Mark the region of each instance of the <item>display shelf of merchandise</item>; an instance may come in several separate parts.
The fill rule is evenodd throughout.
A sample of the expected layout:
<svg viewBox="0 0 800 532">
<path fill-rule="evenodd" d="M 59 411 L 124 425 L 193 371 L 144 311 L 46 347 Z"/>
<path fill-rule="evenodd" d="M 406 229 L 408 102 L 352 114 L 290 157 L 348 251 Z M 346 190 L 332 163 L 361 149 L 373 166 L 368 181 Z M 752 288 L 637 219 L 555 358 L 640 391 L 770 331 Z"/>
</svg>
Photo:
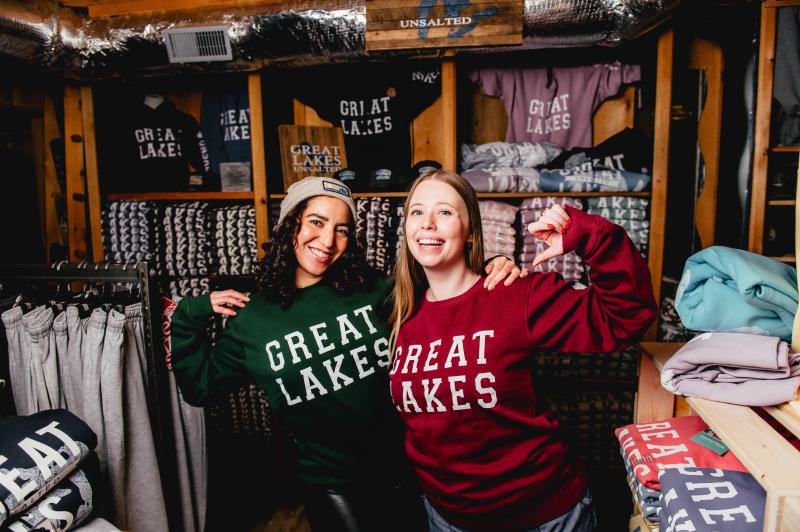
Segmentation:
<svg viewBox="0 0 800 532">
<path fill-rule="evenodd" d="M 793 200 L 770 200 L 768 201 L 768 205 L 773 206 L 795 206 L 796 204 L 796 200 L 791 199 Z"/>
<path fill-rule="evenodd" d="M 160 192 L 146 193 L 142 192 L 124 193 L 111 193 L 105 195 L 105 199 L 109 201 L 124 200 L 225 200 L 253 200 L 254 194 L 251 190 L 244 192 Z"/>
<path fill-rule="evenodd" d="M 767 494 L 764 530 L 776 530 L 789 531 L 800 530 L 800 477 L 797 473 L 800 469 L 800 453 L 750 407 L 725 403 L 687 396 L 686 400 L 693 413 L 699 415 L 736 455 L 765 490 Z M 683 344 L 677 343 L 642 342 L 643 353 L 642 364 L 652 366 L 659 371 L 663 365 Z M 771 406 L 785 416 L 772 415 L 790 430 L 799 430 L 797 418 L 791 418 L 793 422 L 788 424 L 783 420 L 788 419 L 787 409 L 781 407 L 790 404 Z M 648 389 L 640 387 L 639 394 L 646 393 Z"/>
<path fill-rule="evenodd" d="M 538 197 L 591 197 L 614 196 L 647 197 L 651 196 L 649 192 L 543 192 L 521 192 L 493 193 L 479 192 L 477 194 L 479 199 L 508 199 Z M 352 194 L 357 198 L 382 197 L 404 197 L 408 194 L 405 192 L 361 192 Z M 285 192 L 278 194 L 270 194 L 269 199 L 280 199 L 286 196 Z"/>
</svg>

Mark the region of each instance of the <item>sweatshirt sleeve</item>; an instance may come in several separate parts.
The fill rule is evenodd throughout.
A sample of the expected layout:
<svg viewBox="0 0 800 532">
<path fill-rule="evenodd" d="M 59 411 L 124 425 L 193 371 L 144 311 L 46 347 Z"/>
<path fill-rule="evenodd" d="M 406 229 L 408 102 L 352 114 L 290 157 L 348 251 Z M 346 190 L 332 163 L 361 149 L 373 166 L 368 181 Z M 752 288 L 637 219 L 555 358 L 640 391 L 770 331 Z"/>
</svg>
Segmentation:
<svg viewBox="0 0 800 532">
<path fill-rule="evenodd" d="M 558 350 L 568 352 L 610 352 L 634 341 L 656 318 L 656 307 L 648 267 L 623 228 L 599 216 L 587 214 L 571 207 L 564 206 L 572 221 L 570 229 L 564 236 L 564 254 L 574 250 L 590 268 L 591 286 L 579 290 L 556 274 L 534 274 L 528 299 L 527 324 L 529 337 L 537 348 Z"/>
<path fill-rule="evenodd" d="M 171 326 L 172 359 L 173 371 L 184 398 L 190 405 L 203 406 L 209 397 L 234 388 L 247 380 L 248 375 L 244 361 L 245 357 L 243 347 L 236 337 L 235 320 L 228 320 L 225 327 L 216 344 L 212 347 L 206 331 L 209 317 L 213 314 L 209 294 L 194 298 L 186 298 L 180 301 L 172 317 Z"/>
</svg>

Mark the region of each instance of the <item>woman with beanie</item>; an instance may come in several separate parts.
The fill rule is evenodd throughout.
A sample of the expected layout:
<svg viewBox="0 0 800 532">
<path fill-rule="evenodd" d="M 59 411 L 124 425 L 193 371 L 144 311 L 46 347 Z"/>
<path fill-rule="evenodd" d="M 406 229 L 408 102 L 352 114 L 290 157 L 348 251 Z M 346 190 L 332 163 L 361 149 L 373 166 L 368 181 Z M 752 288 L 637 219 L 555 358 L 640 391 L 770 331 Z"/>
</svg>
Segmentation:
<svg viewBox="0 0 800 532">
<path fill-rule="evenodd" d="M 299 473 L 303 484 L 306 509 L 313 530 L 360 531 L 383 530 L 412 531 L 426 529 L 424 511 L 408 468 L 403 447 L 402 426 L 387 393 L 389 360 L 387 296 L 391 293 L 392 281 L 369 268 L 354 235 L 355 203 L 347 186 L 333 178 L 308 177 L 292 185 L 281 205 L 277 227 L 257 271 L 257 292 L 250 297 L 230 289 L 181 301 L 172 318 L 171 332 L 174 373 L 186 401 L 201 406 L 212 395 L 229 391 L 250 378 L 265 390 L 272 408 L 296 435 Z M 501 258 L 494 263 L 494 274 L 486 280 L 492 285 L 505 278 L 507 283 L 524 274 Z M 215 312 L 229 318 L 217 344 L 212 347 L 205 332 L 209 319 Z"/>
</svg>

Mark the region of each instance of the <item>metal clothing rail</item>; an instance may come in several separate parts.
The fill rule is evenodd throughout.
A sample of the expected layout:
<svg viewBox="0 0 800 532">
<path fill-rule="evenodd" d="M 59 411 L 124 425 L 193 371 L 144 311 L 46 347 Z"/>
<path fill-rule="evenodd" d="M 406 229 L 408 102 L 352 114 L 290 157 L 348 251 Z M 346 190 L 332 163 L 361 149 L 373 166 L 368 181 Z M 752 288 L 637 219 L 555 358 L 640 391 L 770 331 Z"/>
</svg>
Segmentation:
<svg viewBox="0 0 800 532">
<path fill-rule="evenodd" d="M 147 392 L 148 409 L 168 511 L 170 529 L 179 522 L 170 508 L 175 508 L 177 494 L 176 461 L 174 453 L 168 450 L 174 448 L 171 411 L 168 393 L 169 385 L 165 362 L 162 337 L 160 300 L 152 301 L 161 294 L 155 280 L 150 277 L 147 262 L 118 264 L 82 262 L 78 264 L 63 261 L 55 264 L 32 264 L 0 265 L 0 282 L 11 281 L 53 282 L 136 283 L 140 290 L 144 339 L 147 362 Z"/>
</svg>

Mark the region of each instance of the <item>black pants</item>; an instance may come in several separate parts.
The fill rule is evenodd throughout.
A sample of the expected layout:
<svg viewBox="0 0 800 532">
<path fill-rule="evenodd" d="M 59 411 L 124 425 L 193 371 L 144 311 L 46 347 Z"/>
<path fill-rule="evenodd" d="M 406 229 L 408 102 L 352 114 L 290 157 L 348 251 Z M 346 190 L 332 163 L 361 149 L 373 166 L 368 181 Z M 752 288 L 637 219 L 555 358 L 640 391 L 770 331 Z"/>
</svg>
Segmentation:
<svg viewBox="0 0 800 532">
<path fill-rule="evenodd" d="M 420 493 L 413 484 L 405 482 L 391 487 L 326 488 L 309 485 L 305 485 L 305 502 L 306 512 L 313 532 L 424 532 L 428 530 L 427 519 Z"/>
</svg>

